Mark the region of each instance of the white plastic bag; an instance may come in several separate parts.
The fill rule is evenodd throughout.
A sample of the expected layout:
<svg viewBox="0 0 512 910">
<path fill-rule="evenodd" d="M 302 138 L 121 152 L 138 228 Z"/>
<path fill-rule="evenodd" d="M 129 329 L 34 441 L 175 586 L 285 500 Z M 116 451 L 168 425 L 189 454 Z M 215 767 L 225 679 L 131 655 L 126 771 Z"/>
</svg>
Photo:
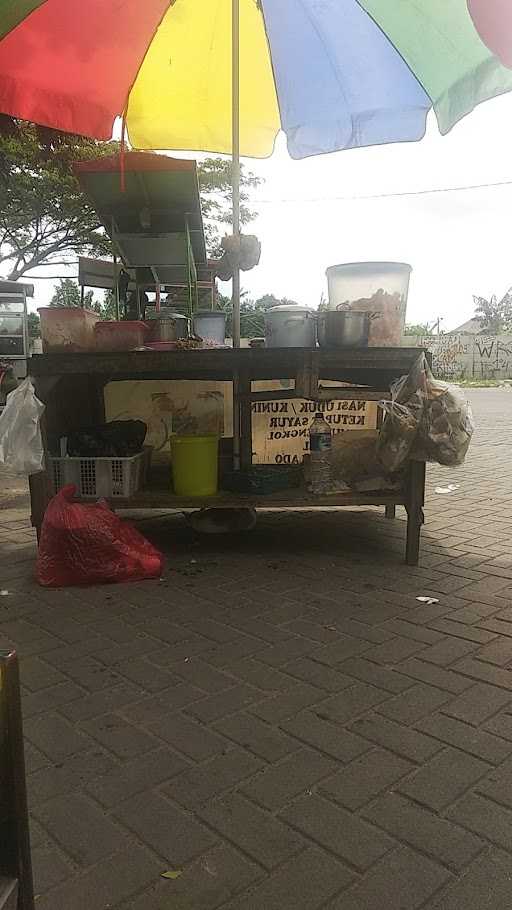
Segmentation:
<svg viewBox="0 0 512 910">
<path fill-rule="evenodd" d="M 37 397 L 31 379 L 27 378 L 14 390 L 7 397 L 6 405 L 0 417 L 0 463 L 15 473 L 24 474 L 31 474 L 43 470 L 44 464 L 44 454 L 40 428 L 40 419 L 45 407 Z"/>
</svg>

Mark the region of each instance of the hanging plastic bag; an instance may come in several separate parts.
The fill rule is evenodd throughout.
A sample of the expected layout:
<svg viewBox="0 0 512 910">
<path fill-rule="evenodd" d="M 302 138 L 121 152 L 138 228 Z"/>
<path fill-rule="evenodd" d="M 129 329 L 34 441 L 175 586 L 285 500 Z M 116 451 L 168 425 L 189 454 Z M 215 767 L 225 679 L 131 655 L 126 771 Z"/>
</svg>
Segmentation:
<svg viewBox="0 0 512 910">
<path fill-rule="evenodd" d="M 400 477 L 391 478 L 384 469 L 377 455 L 377 444 L 379 435 L 377 430 L 348 430 L 333 436 L 331 450 L 329 456 L 332 476 L 336 490 L 342 489 L 342 484 L 351 489 L 362 492 L 400 489 Z"/>
<path fill-rule="evenodd" d="M 384 413 L 384 419 L 377 444 L 377 455 L 386 472 L 393 474 L 404 468 L 407 461 L 410 457 L 418 435 L 425 407 L 427 374 L 428 366 L 425 356 L 420 354 L 408 373 L 395 381 L 390 388 L 392 400 L 378 402 Z"/>
<path fill-rule="evenodd" d="M 6 405 L 0 417 L 0 464 L 19 474 L 32 474 L 43 470 L 44 464 L 44 453 L 40 428 L 40 419 L 45 407 L 37 397 L 31 379 L 27 378 L 7 396 Z"/>
<path fill-rule="evenodd" d="M 74 484 L 62 488 L 53 498 L 47 507 L 43 522 L 37 560 L 37 580 L 42 586 L 57 587 L 127 582 L 160 577 L 164 560 L 162 554 L 130 523 L 119 519 L 105 501 L 88 504 L 73 501 L 76 491 Z"/>
<path fill-rule="evenodd" d="M 413 452 L 413 457 L 427 461 L 433 461 L 445 466 L 457 466 L 463 464 L 474 430 L 474 422 L 471 407 L 461 390 L 456 386 L 437 380 L 430 374 L 427 379 L 427 393 L 423 418 Z"/>
<path fill-rule="evenodd" d="M 417 360 L 407 376 L 402 377 L 391 386 L 392 401 L 379 403 L 386 414 L 380 434 L 377 448 L 380 461 L 388 471 L 393 472 L 401 467 L 408 458 L 434 462 L 447 466 L 456 466 L 463 463 L 474 431 L 474 423 L 471 408 L 462 391 L 457 387 L 434 378 L 424 353 Z"/>
<path fill-rule="evenodd" d="M 428 392 L 428 379 L 432 377 L 431 371 L 424 353 L 422 353 L 416 360 L 407 375 L 403 376 L 392 383 L 390 387 L 391 395 L 392 400 L 402 404 L 406 404 L 410 406 L 411 402 L 417 406 L 421 405 Z"/>
<path fill-rule="evenodd" d="M 221 247 L 225 251 L 221 258 L 215 262 L 217 276 L 220 280 L 225 281 L 230 280 L 233 276 L 234 269 L 238 266 L 242 271 L 249 271 L 259 264 L 261 253 L 261 244 L 257 237 L 253 235 L 241 235 L 238 236 L 228 235 L 223 238 L 221 242 Z"/>
<path fill-rule="evenodd" d="M 377 456 L 388 474 L 395 474 L 404 466 L 412 451 L 418 432 L 419 426 L 418 417 L 407 407 L 395 401 L 383 401 L 379 402 L 386 415 L 377 442 Z"/>
</svg>

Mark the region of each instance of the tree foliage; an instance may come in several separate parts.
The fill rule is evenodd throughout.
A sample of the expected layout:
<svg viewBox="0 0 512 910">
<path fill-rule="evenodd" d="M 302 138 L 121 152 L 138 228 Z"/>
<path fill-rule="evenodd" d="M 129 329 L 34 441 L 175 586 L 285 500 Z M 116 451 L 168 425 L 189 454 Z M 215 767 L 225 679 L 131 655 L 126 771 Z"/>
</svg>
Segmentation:
<svg viewBox="0 0 512 910">
<path fill-rule="evenodd" d="M 82 305 L 80 288 L 78 284 L 74 279 L 65 278 L 59 280 L 59 282 L 55 287 L 54 292 L 49 305 L 53 307 L 78 307 Z M 116 309 L 115 296 L 113 292 L 109 290 L 103 291 L 103 300 L 99 301 L 95 299 L 93 290 L 88 290 L 84 295 L 84 307 L 94 311 L 104 320 L 112 320 L 116 318 Z"/>
<path fill-rule="evenodd" d="M 216 157 L 205 159 L 198 163 L 198 176 L 207 247 L 211 257 L 216 258 L 221 256 L 220 241 L 223 233 L 227 231 L 232 222 L 232 163 L 230 159 Z M 241 164 L 240 175 L 240 216 L 242 225 L 247 225 L 255 218 L 255 214 L 250 205 L 250 191 L 258 187 L 262 183 L 261 178 L 248 171 Z"/>
<path fill-rule="evenodd" d="M 67 278 L 58 280 L 60 281 L 55 287 L 54 292 L 49 305 L 52 307 L 77 307 L 81 305 L 81 295 L 79 286 L 75 280 Z M 84 306 L 92 310 L 94 303 L 94 294 L 93 290 L 88 290 L 84 295 Z"/>
<path fill-rule="evenodd" d="M 116 307 L 116 298 L 114 292 L 111 290 L 104 290 L 103 295 L 103 301 L 99 304 L 99 311 L 102 319 L 109 320 L 114 320 L 117 318 Z"/>
<path fill-rule="evenodd" d="M 491 334 L 499 334 L 512 332 L 512 288 L 510 288 L 502 298 L 498 299 L 497 295 L 492 295 L 489 299 L 474 295 L 475 311 L 475 315 L 480 321 L 482 330 Z"/>
<path fill-rule="evenodd" d="M 27 318 L 27 324 L 29 337 L 32 339 L 41 337 L 41 333 L 40 320 L 39 314 L 34 312 L 29 312 Z"/>
<path fill-rule="evenodd" d="M 433 334 L 431 325 L 428 323 L 421 323 L 419 324 L 407 324 L 404 329 L 404 335 L 409 336 L 430 336 Z"/>
<path fill-rule="evenodd" d="M 25 123 L 19 124 L 1 115 L 0 120 L 0 269 L 4 264 L 8 270 L 6 278 L 16 280 L 26 273 L 41 265 L 65 266 L 71 264 L 80 254 L 98 256 L 110 255 L 110 244 L 102 229 L 96 214 L 82 192 L 72 172 L 73 162 L 114 153 L 118 147 L 116 143 L 99 143 L 86 139 L 41 128 Z"/>
<path fill-rule="evenodd" d="M 99 142 L 14 121 L 0 114 L 0 269 L 9 280 L 15 280 L 38 267 L 51 265 L 59 267 L 74 265 L 78 256 L 110 257 L 111 246 L 94 210 L 81 190 L 72 170 L 73 162 L 115 154 L 120 144 L 113 142 Z M 218 254 L 221 234 L 228 227 L 231 217 L 231 160 L 219 158 L 208 158 L 198 164 L 198 174 L 208 250 L 211 256 Z M 241 218 L 244 225 L 255 217 L 249 206 L 249 192 L 260 184 L 259 178 L 241 169 Z"/>
</svg>

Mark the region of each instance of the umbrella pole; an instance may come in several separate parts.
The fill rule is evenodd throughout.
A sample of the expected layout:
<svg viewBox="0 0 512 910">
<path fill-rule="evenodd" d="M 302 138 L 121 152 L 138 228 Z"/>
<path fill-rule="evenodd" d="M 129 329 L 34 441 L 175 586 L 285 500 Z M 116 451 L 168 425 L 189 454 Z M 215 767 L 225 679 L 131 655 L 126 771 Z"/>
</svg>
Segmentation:
<svg viewBox="0 0 512 910">
<path fill-rule="evenodd" d="M 239 0 L 232 0 L 232 205 L 233 237 L 240 239 L 240 234 L 240 25 Z M 238 371 L 234 371 L 233 376 L 233 458 L 235 471 L 240 468 L 240 415 L 239 376 Z M 240 270 L 237 257 L 233 274 L 232 295 L 232 332 L 234 348 L 240 348 Z"/>
<path fill-rule="evenodd" d="M 240 116 L 239 41 L 239 0 L 232 0 L 232 206 L 233 236 L 239 238 L 240 234 Z M 233 309 L 233 347 L 240 347 L 240 270 L 237 262 L 233 275 L 232 299 Z"/>
</svg>

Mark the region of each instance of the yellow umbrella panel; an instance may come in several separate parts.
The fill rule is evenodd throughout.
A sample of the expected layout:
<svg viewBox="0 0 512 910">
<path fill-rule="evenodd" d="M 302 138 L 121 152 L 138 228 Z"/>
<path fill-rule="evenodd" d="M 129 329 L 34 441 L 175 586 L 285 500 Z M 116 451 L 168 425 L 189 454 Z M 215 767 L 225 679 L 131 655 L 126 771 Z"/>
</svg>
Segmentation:
<svg viewBox="0 0 512 910">
<path fill-rule="evenodd" d="M 130 94 L 127 112 L 127 125 L 131 143 L 138 148 L 153 148 L 196 149 L 232 154 L 232 10 L 230 0 L 210 0 L 206 3 L 177 0 L 164 18 L 148 50 Z M 263 157 L 271 154 L 280 125 L 280 120 L 274 80 L 263 19 L 255 0 L 239 0 L 240 110 L 240 154 Z"/>
</svg>

